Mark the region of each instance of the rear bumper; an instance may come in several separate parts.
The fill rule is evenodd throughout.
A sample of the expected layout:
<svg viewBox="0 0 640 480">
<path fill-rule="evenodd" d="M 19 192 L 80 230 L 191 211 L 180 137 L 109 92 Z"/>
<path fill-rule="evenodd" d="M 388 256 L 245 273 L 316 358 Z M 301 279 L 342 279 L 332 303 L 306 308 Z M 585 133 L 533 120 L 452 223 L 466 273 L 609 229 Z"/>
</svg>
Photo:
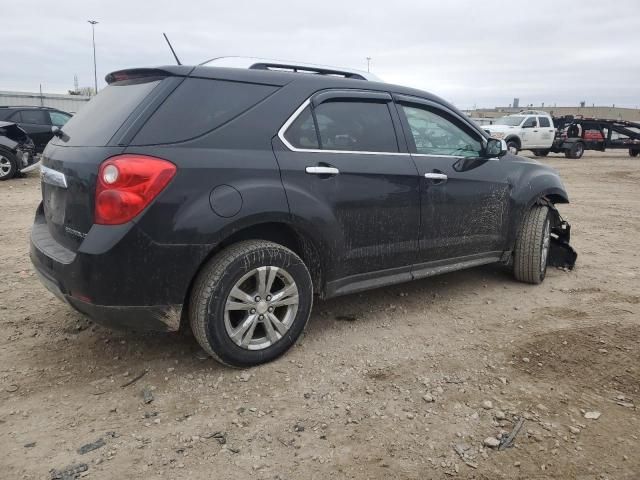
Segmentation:
<svg viewBox="0 0 640 480">
<path fill-rule="evenodd" d="M 138 330 L 173 331 L 179 329 L 183 303 L 190 283 L 205 254 L 205 249 L 188 246 L 166 246 L 155 244 L 134 225 L 124 234 L 118 232 L 113 245 L 102 249 L 111 242 L 102 235 L 98 242 L 87 245 L 93 241 L 88 234 L 77 253 L 67 249 L 52 238 L 45 223 L 37 216 L 31 234 L 30 257 L 42 284 L 57 297 L 96 322 L 112 328 Z"/>
<path fill-rule="evenodd" d="M 151 331 L 175 331 L 179 329 L 181 317 L 182 305 L 130 306 L 116 306 L 98 305 L 72 296 L 61 282 L 51 276 L 49 269 L 45 267 L 43 263 L 49 263 L 47 258 L 41 258 L 45 254 L 31 242 L 31 259 L 39 279 L 44 286 L 59 299 L 72 307 L 79 312 L 86 315 L 95 322 L 110 328 L 124 330 Z"/>
</svg>

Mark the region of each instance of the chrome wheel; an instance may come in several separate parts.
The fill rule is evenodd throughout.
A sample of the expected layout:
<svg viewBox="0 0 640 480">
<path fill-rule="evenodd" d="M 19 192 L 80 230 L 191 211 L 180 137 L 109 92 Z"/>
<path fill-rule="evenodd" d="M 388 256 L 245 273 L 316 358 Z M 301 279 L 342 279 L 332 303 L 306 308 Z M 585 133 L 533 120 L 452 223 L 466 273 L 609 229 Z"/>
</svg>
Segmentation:
<svg viewBox="0 0 640 480">
<path fill-rule="evenodd" d="M 0 154 L 0 177 L 4 177 L 10 174 L 12 167 L 10 160 L 6 157 Z"/>
<path fill-rule="evenodd" d="M 295 319 L 299 303 L 299 295 L 297 286 L 292 276 L 283 268 L 272 266 L 263 266 L 254 269 L 244 275 L 236 282 L 226 300 L 224 311 L 224 320 L 226 332 L 234 343 L 242 348 L 250 350 L 261 350 L 269 347 L 285 336 Z"/>
<path fill-rule="evenodd" d="M 544 273 L 547 263 L 548 254 L 550 246 L 550 222 L 548 219 L 546 220 L 543 232 L 542 246 L 540 260 L 540 271 Z"/>
</svg>

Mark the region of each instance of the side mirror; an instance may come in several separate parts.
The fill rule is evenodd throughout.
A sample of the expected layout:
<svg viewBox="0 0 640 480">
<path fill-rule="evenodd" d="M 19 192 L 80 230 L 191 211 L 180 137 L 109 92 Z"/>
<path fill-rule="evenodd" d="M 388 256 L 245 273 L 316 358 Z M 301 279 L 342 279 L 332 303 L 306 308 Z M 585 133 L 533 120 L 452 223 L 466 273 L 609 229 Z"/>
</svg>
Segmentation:
<svg viewBox="0 0 640 480">
<path fill-rule="evenodd" d="M 61 138 L 62 138 L 62 130 L 57 126 L 52 126 L 51 129 L 51 133 L 55 136 Z"/>
<path fill-rule="evenodd" d="M 504 140 L 497 139 L 493 138 L 488 138 L 487 144 L 485 148 L 485 152 L 486 156 L 492 158 L 505 156 L 508 151 L 506 143 Z"/>
</svg>

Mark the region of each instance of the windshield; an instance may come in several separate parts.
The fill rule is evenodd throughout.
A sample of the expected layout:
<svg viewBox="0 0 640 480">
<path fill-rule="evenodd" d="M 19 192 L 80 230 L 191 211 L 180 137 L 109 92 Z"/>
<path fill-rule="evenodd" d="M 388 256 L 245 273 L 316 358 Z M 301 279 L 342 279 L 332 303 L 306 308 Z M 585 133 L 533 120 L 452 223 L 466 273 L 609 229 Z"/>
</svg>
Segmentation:
<svg viewBox="0 0 640 480">
<path fill-rule="evenodd" d="M 523 121 L 524 117 L 518 116 L 507 116 L 499 118 L 493 122 L 494 125 L 498 125 L 517 126 Z"/>
</svg>

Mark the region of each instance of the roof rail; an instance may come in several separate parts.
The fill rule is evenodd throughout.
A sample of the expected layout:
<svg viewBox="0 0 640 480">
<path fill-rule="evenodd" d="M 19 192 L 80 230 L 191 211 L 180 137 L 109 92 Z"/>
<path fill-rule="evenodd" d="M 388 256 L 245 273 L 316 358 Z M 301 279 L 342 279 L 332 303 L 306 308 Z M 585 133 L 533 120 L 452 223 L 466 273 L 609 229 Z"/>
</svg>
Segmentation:
<svg viewBox="0 0 640 480">
<path fill-rule="evenodd" d="M 56 108 L 52 107 L 33 105 L 0 105 L 0 108 L 30 108 L 39 109 L 52 110 L 56 110 Z"/>
<path fill-rule="evenodd" d="M 335 76 L 346 78 L 373 81 L 381 82 L 382 80 L 372 73 L 354 69 L 328 66 L 299 62 L 285 61 L 250 57 L 226 56 L 211 59 L 200 64 L 203 66 L 220 67 L 239 68 L 259 70 L 279 71 L 301 73 Z"/>
</svg>

